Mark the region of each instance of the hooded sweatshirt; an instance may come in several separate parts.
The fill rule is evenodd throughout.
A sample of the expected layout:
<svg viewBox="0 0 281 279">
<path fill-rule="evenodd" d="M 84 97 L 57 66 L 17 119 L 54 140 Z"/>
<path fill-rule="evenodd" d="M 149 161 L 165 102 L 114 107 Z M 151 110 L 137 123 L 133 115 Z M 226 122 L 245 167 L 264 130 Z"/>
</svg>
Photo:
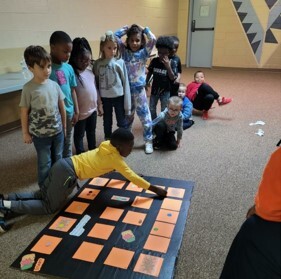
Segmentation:
<svg viewBox="0 0 281 279">
<path fill-rule="evenodd" d="M 281 222 L 281 147 L 278 147 L 276 151 L 272 154 L 264 170 L 262 178 L 255 199 L 255 206 L 256 214 L 265 220 L 277 222 Z"/>
<path fill-rule="evenodd" d="M 123 158 L 115 147 L 108 141 L 103 141 L 99 147 L 93 150 L 77 155 L 71 157 L 74 167 L 75 172 L 78 178 L 82 180 L 96 177 L 115 170 L 122 174 L 125 178 L 141 188 L 148 189 L 151 184 L 139 176 L 133 171 L 129 167 L 125 162 Z"/>
</svg>

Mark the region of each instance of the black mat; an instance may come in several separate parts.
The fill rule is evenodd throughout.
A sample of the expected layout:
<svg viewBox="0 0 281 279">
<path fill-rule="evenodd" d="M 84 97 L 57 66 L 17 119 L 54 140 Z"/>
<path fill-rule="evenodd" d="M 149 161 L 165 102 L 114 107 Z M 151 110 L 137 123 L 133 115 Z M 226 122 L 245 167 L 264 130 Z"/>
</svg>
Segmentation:
<svg viewBox="0 0 281 279">
<path fill-rule="evenodd" d="M 154 177 L 143 177 L 152 184 L 165 186 L 166 190 L 170 186 L 170 196 L 164 199 L 159 198 L 154 194 L 148 193 L 144 190 L 138 192 L 125 190 L 129 183 L 120 174 L 113 172 L 101 177 L 110 179 L 104 187 L 89 184 L 89 180 L 68 203 L 37 236 L 23 252 L 13 263 L 10 267 L 21 269 L 20 264 L 23 256 L 29 254 L 35 254 L 35 261 L 32 267 L 23 272 L 32 272 L 55 276 L 66 278 L 120 278 L 156 278 L 167 279 L 173 278 L 174 271 L 178 254 L 186 224 L 188 211 L 194 186 L 194 182 Z M 97 244 L 102 248 L 100 252 L 93 262 L 78 259 L 73 257 L 83 242 L 89 244 Z M 113 267 L 111 262 L 106 264 L 110 252 L 113 247 L 118 248 L 130 253 L 130 259 L 127 261 L 128 267 Z M 43 235 L 48 236 L 62 238 L 59 243 L 50 254 L 41 253 L 37 251 L 32 251 Z M 114 226 L 114 228 L 108 239 L 104 239 L 87 236 L 96 223 Z M 60 216 L 67 218 L 72 218 L 77 220 L 67 232 L 51 229 L 50 228 Z M 136 213 L 146 213 L 144 221 L 137 225 L 129 224 L 123 222 L 128 211 Z M 107 207 L 125 210 L 117 221 L 100 218 L 101 215 Z M 83 214 L 76 214 L 64 211 L 75 201 L 89 204 Z M 159 248 L 145 248 L 148 237 L 152 237 L 154 244 L 159 245 L 155 242 L 159 236 L 165 243 L 169 241 L 165 252 L 155 251 L 164 249 L 161 244 Z M 137 196 L 140 197 L 152 198 L 152 203 L 149 209 L 131 206 Z M 85 224 L 83 233 L 79 236 L 69 235 L 85 215 L 90 216 L 90 220 Z M 160 219 L 161 226 L 174 227 L 170 236 L 158 235 L 156 223 L 156 218 Z M 166 199 L 178 200 L 181 204 L 179 210 L 173 209 L 161 208 Z M 160 209 L 165 212 L 172 211 L 165 218 L 177 214 L 177 222 L 171 226 L 172 222 L 163 220 L 158 215 Z M 123 180 L 125 184 L 121 189 L 106 187 L 112 179 Z M 101 190 L 93 200 L 78 197 L 83 190 L 89 192 L 89 196 L 95 190 Z M 127 241 L 123 239 L 121 233 L 130 229 L 136 239 L 131 242 L 132 238 Z M 141 254 L 152 256 L 142 262 L 136 271 L 136 265 Z M 36 272 L 34 270 L 36 263 L 39 258 L 43 258 L 44 262 L 40 270 Z M 111 200 L 112 196 L 125 197 L 129 198 L 129 201 Z M 54 243 L 48 240 L 47 242 L 43 243 L 44 249 L 49 249 Z M 162 264 L 158 273 L 155 266 L 159 259 Z M 182 197 L 177 197 L 177 190 L 184 194 Z M 82 253 L 87 256 L 93 251 Z M 163 228 L 159 227 L 159 232 L 163 233 Z M 121 260 L 125 259 L 120 255 Z"/>
</svg>

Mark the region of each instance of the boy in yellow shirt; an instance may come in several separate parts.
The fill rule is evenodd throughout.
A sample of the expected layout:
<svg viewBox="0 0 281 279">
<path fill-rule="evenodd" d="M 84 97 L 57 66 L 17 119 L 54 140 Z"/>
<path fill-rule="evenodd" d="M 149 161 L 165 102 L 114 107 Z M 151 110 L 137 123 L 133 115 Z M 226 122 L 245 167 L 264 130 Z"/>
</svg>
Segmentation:
<svg viewBox="0 0 281 279">
<path fill-rule="evenodd" d="M 42 187 L 39 191 L 24 193 L 13 193 L 0 197 L 0 231 L 5 232 L 8 228 L 6 225 L 4 215 L 9 211 L 22 214 L 31 214 L 35 215 L 46 214 L 50 214 L 55 212 L 63 206 L 69 195 L 77 184 L 77 179 L 87 179 L 99 176 L 114 170 L 118 171 L 127 179 L 140 187 L 153 192 L 160 196 L 165 197 L 167 192 L 161 188 L 152 185 L 131 170 L 122 157 L 126 157 L 131 153 L 134 143 L 134 137 L 131 132 L 122 128 L 118 128 L 112 135 L 111 140 L 102 142 L 98 148 L 84 153 L 67 158 L 61 159 L 54 164 L 50 171 L 48 176 L 44 182 Z"/>
</svg>

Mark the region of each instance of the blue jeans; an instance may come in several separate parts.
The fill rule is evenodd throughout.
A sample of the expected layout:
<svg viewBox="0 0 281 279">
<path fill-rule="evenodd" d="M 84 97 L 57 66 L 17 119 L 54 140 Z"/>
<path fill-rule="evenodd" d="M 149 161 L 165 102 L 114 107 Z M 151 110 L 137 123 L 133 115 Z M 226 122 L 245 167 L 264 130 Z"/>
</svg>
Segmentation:
<svg viewBox="0 0 281 279">
<path fill-rule="evenodd" d="M 157 116 L 157 104 L 160 98 L 161 106 L 161 111 L 162 111 L 167 107 L 168 101 L 170 97 L 170 93 L 171 92 L 167 91 L 165 92 L 164 92 L 159 95 L 151 95 L 150 98 L 150 102 L 149 106 L 151 114 L 151 116 L 152 120 L 156 118 Z"/>
<path fill-rule="evenodd" d="M 104 113 L 103 117 L 104 123 L 103 122 L 104 128 L 105 139 L 110 139 L 112 132 L 112 127 L 113 121 L 112 119 L 113 107 L 115 112 L 117 122 L 117 126 L 123 128 L 128 128 L 128 126 L 127 122 L 125 118 L 124 101 L 124 96 L 119 96 L 121 97 L 111 98 L 102 98 L 103 108 Z"/>
<path fill-rule="evenodd" d="M 66 133 L 64 141 L 63 154 L 63 158 L 67 158 L 72 156 L 72 132 L 73 128 L 72 121 L 73 115 L 66 114 Z"/>
<path fill-rule="evenodd" d="M 38 182 L 40 189 L 44 181 L 48 175 L 51 167 L 56 161 L 62 158 L 64 139 L 64 135 L 62 131 L 58 134 L 50 137 L 39 137 L 33 136 L 33 141 L 37 154 L 38 181 Z"/>
<path fill-rule="evenodd" d="M 75 124 L 74 129 L 74 143 L 76 150 L 76 154 L 80 154 L 84 152 L 84 147 L 83 140 L 85 132 L 86 130 L 86 134 L 88 145 L 88 150 L 92 150 L 96 148 L 96 129 L 97 113 L 95 110 L 90 116 L 85 119 L 81 120 L 80 120 Z"/>
</svg>

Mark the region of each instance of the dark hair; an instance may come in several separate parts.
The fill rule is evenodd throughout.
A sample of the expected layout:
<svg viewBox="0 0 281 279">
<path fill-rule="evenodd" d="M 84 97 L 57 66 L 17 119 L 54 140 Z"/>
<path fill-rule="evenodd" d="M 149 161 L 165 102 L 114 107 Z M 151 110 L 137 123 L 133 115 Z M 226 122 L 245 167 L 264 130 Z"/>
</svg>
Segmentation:
<svg viewBox="0 0 281 279">
<path fill-rule="evenodd" d="M 72 43 L 72 41 L 69 35 L 63 31 L 55 31 L 55 33 L 54 31 L 50 37 L 50 40 L 49 41 L 50 45 L 60 44 L 67 43 Z"/>
<path fill-rule="evenodd" d="M 122 128 L 119 128 L 112 133 L 110 141 L 112 145 L 116 147 L 118 145 L 128 143 L 134 140 L 134 136 L 130 130 Z"/>
<path fill-rule="evenodd" d="M 178 42 L 179 44 L 179 38 L 176 36 L 171 36 L 171 38 L 172 38 L 174 42 Z"/>
<path fill-rule="evenodd" d="M 130 47 L 128 43 L 129 38 L 134 35 L 136 34 L 140 34 L 141 36 L 141 48 L 143 48 L 145 46 L 146 42 L 146 40 L 142 29 L 136 24 L 132 24 L 130 28 L 128 29 L 126 33 L 127 37 L 126 42 L 127 48 L 130 49 Z"/>
<path fill-rule="evenodd" d="M 36 64 L 40 66 L 43 61 L 44 65 L 48 62 L 51 62 L 51 57 L 50 55 L 43 47 L 39 46 L 32 45 L 28 47 L 27 47 L 24 52 L 24 58 L 27 65 L 27 66 L 32 67 L 34 67 L 34 64 Z"/>
<path fill-rule="evenodd" d="M 83 38 L 78 37 L 73 40 L 73 47 L 70 58 L 69 59 L 69 64 L 73 67 L 75 74 L 82 85 L 83 87 L 83 83 L 79 72 L 77 66 L 77 60 L 82 57 L 86 54 L 89 53 L 92 55 L 92 51 L 90 46 L 89 43 L 86 38 L 82 37 Z"/>
<path fill-rule="evenodd" d="M 159 48 L 166 48 L 170 50 L 168 51 L 172 51 L 174 46 L 174 42 L 172 38 L 169 36 L 161 36 L 157 39 L 156 44 L 156 46 L 157 50 Z"/>
</svg>

